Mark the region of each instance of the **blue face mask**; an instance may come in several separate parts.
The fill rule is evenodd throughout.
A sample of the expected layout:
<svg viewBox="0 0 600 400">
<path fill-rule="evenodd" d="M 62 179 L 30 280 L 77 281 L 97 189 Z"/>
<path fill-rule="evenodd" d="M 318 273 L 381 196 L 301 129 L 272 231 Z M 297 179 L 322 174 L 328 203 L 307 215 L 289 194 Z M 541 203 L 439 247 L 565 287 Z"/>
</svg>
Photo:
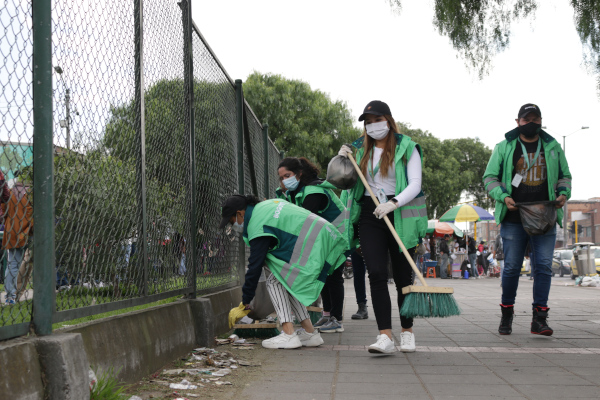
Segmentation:
<svg viewBox="0 0 600 400">
<path fill-rule="evenodd" d="M 283 180 L 282 182 L 285 187 L 290 191 L 292 191 L 296 190 L 299 184 L 299 182 L 296 178 L 295 176 L 292 176 L 288 178 Z"/>
</svg>

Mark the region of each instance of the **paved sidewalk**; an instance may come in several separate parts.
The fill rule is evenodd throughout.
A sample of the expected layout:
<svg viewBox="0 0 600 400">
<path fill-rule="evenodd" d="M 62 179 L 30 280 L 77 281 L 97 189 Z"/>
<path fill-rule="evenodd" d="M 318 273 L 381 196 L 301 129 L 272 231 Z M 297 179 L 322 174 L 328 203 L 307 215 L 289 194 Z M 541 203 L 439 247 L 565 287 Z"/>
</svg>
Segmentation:
<svg viewBox="0 0 600 400">
<path fill-rule="evenodd" d="M 521 277 L 512 335 L 500 336 L 497 332 L 500 316 L 500 288 L 498 279 L 488 278 L 477 280 L 452 280 L 428 279 L 428 283 L 437 286 L 454 286 L 456 298 L 464 312 L 459 317 L 415 320 L 414 332 L 416 336 L 417 352 L 388 355 L 371 355 L 364 347 L 374 342 L 378 333 L 372 310 L 369 306 L 369 319 L 356 321 L 349 318 L 357 310 L 352 281 L 346 281 L 346 297 L 343 333 L 323 335 L 326 343 L 317 349 L 275 350 L 263 364 L 261 378 L 247 385 L 240 398 L 251 399 L 345 399 L 485 399 L 600 399 L 600 288 L 585 288 L 569 286 L 573 282 L 567 278 L 554 279 L 551 294 L 549 323 L 555 332 L 551 338 L 529 334 L 531 316 L 532 281 Z M 399 346 L 400 326 L 396 299 L 393 295 L 393 317 L 394 335 Z M 393 286 L 389 285 L 390 292 L 394 294 Z"/>
</svg>

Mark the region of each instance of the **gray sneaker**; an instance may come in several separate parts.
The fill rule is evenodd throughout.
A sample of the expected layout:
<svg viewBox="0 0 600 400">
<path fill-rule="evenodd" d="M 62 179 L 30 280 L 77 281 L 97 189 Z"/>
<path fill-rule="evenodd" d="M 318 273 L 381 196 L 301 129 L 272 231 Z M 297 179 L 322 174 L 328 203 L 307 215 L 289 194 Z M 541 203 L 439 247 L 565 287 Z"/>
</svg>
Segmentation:
<svg viewBox="0 0 600 400">
<path fill-rule="evenodd" d="M 329 316 L 323 316 L 313 325 L 315 328 L 319 328 L 329 322 L 329 321 L 331 317 Z"/>
<path fill-rule="evenodd" d="M 334 317 L 330 317 L 330 318 L 329 322 L 319 327 L 319 331 L 322 333 L 330 333 L 343 332 L 344 330 L 342 323 L 341 323 Z"/>
</svg>

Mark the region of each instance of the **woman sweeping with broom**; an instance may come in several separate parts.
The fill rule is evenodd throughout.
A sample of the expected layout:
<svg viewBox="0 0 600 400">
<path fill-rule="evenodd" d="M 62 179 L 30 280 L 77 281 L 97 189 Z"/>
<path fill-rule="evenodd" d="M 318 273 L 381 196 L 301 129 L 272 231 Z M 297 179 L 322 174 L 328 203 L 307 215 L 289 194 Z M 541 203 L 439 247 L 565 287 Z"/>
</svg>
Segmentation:
<svg viewBox="0 0 600 400">
<path fill-rule="evenodd" d="M 400 134 L 387 104 L 380 101 L 372 101 L 365 108 L 358 121 L 364 121 L 365 130 L 362 136 L 351 145 L 357 148 L 356 160 L 371 190 L 379 200 L 379 207 L 361 181 L 344 195 L 354 197 L 351 218 L 352 223 L 358 222 L 359 240 L 364 260 L 368 270 L 373 307 L 379 331 L 376 342 L 368 347 L 370 353 L 392 353 L 397 350 L 392 336 L 391 303 L 387 282 L 388 278 L 387 266 L 389 253 L 391 257 L 393 276 L 398 294 L 398 306 L 401 310 L 405 298 L 402 288 L 413 284 L 413 272 L 406 256 L 400 253 L 398 245 L 390 230 L 382 218 L 389 214 L 395 230 L 408 250 L 411 258 L 420 239 L 425 237 L 427 226 L 427 215 L 424 196 L 421 190 L 422 174 L 422 152 L 419 145 L 412 141 L 410 137 Z M 413 319 L 400 314 L 402 330 L 400 336 L 400 349 L 404 352 L 414 352 L 416 348 L 413 330 Z M 347 157 L 353 150 L 344 144 L 338 154 Z"/>
<path fill-rule="evenodd" d="M 232 195 L 223 203 L 221 229 L 230 223 L 233 230 L 241 233 L 246 244 L 250 246 L 250 253 L 245 281 L 242 291 L 242 303 L 247 308 L 254 297 L 263 265 L 265 264 L 271 273 L 266 282 L 268 292 L 283 329 L 280 335 L 263 341 L 262 345 L 266 348 L 292 349 L 304 346 L 319 346 L 323 341 L 318 331 L 314 329 L 306 307 L 317 299 L 328 276 L 345 262 L 344 252 L 348 245 L 346 240 L 332 224 L 302 208 L 283 200 L 275 199 L 260 202 L 253 196 Z M 295 333 L 293 325 L 294 315 L 304 328 Z"/>
</svg>

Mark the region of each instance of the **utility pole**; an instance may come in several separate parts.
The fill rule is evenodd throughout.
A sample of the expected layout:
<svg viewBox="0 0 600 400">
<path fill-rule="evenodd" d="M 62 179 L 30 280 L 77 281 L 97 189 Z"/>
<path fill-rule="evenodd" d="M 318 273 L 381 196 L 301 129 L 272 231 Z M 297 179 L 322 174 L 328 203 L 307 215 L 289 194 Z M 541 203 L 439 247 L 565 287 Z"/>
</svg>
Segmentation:
<svg viewBox="0 0 600 400">
<path fill-rule="evenodd" d="M 66 148 L 70 150 L 70 124 L 71 120 L 70 113 L 70 89 L 66 88 L 65 98 L 66 118 Z"/>
</svg>

